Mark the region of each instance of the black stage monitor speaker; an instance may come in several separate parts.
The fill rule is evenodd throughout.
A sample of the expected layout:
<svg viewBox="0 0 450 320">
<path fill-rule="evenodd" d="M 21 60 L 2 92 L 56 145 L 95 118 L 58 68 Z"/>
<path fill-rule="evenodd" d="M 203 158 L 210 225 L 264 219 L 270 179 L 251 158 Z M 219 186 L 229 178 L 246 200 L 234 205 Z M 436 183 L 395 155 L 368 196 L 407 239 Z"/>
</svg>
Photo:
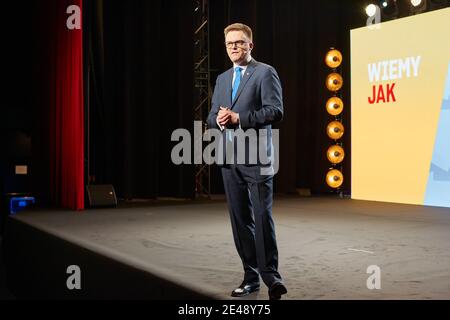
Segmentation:
<svg viewBox="0 0 450 320">
<path fill-rule="evenodd" d="M 86 185 L 88 197 L 90 208 L 99 207 L 117 207 L 117 200 L 115 191 L 113 185 Z"/>
</svg>

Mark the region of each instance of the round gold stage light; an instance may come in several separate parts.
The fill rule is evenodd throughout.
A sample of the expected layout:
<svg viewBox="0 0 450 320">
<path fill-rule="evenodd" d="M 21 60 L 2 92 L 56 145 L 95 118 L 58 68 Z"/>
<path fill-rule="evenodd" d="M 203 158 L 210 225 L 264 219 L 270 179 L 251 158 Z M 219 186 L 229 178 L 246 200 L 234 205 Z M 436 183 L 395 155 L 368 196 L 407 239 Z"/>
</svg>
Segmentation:
<svg viewBox="0 0 450 320">
<path fill-rule="evenodd" d="M 341 52 L 335 49 L 329 50 L 325 57 L 325 62 L 328 67 L 332 68 L 336 68 L 340 66 L 342 62 L 342 56 Z"/>
<path fill-rule="evenodd" d="M 338 97 L 332 97 L 327 101 L 326 106 L 327 112 L 331 115 L 336 116 L 342 113 L 344 106 L 343 101 Z"/>
<path fill-rule="evenodd" d="M 337 140 L 339 139 L 343 136 L 344 132 L 344 127 L 341 122 L 337 121 L 333 121 L 329 123 L 327 127 L 327 133 L 330 139 Z"/>
<path fill-rule="evenodd" d="M 330 146 L 327 151 L 327 157 L 330 162 L 334 164 L 336 164 L 340 163 L 344 160 L 345 154 L 344 150 L 341 146 L 337 145 L 332 145 L 334 146 Z"/>
<path fill-rule="evenodd" d="M 343 79 L 341 75 L 337 73 L 332 73 L 328 75 L 326 81 L 326 85 L 328 89 L 329 90 L 334 92 L 338 91 L 342 88 L 343 84 Z"/>
<path fill-rule="evenodd" d="M 343 181 L 343 175 L 340 171 L 336 169 L 333 169 L 329 171 L 326 176 L 326 181 L 328 185 L 332 188 L 338 188 L 342 185 Z"/>
</svg>

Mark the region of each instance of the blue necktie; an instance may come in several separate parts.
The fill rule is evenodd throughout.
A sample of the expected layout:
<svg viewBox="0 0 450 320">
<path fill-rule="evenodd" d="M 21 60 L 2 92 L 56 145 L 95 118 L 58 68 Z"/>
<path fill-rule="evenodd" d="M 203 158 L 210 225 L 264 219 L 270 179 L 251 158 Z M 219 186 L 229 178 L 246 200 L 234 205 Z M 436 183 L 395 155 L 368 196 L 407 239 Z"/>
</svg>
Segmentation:
<svg viewBox="0 0 450 320">
<path fill-rule="evenodd" d="M 232 91 L 232 102 L 234 101 L 236 94 L 238 90 L 242 75 L 241 72 L 242 68 L 238 67 L 236 67 L 235 70 L 234 81 Z M 232 142 L 232 138 L 231 133 L 232 132 L 228 131 L 226 133 L 227 140 L 230 142 Z"/>
<path fill-rule="evenodd" d="M 234 101 L 235 97 L 239 87 L 242 75 L 241 72 L 242 68 L 238 67 L 236 67 L 235 70 L 235 77 L 233 85 L 232 94 L 232 101 Z"/>
</svg>

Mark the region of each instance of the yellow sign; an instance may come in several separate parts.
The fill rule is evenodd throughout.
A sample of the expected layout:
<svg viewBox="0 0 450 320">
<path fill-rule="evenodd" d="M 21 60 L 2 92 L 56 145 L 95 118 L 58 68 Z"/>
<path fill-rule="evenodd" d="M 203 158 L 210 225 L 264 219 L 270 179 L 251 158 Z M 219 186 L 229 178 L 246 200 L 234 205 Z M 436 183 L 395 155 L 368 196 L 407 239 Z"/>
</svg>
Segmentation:
<svg viewBox="0 0 450 320">
<path fill-rule="evenodd" d="M 351 154 L 352 174 L 351 178 L 352 198 L 357 199 L 415 204 L 425 204 L 428 179 L 433 177 L 430 170 L 432 163 L 440 116 L 445 100 L 445 87 L 449 71 L 450 55 L 450 43 L 448 34 L 450 29 L 450 8 L 430 12 L 383 23 L 377 28 L 367 27 L 351 30 Z M 450 155 L 450 149 L 441 151 Z M 439 206 L 439 203 L 426 203 Z"/>
</svg>

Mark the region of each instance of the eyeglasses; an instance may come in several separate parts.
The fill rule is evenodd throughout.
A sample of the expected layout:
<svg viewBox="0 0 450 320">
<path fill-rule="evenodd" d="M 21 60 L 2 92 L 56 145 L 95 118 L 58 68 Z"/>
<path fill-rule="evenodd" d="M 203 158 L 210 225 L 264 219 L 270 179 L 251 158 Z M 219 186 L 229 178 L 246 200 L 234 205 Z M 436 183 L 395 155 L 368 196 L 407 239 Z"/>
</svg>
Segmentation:
<svg viewBox="0 0 450 320">
<path fill-rule="evenodd" d="M 233 42 L 231 41 L 225 42 L 225 44 L 226 48 L 230 48 L 229 49 L 234 47 L 235 44 L 238 48 L 242 48 L 246 46 L 244 45 L 248 43 L 249 42 L 242 40 L 238 40 Z"/>
</svg>

